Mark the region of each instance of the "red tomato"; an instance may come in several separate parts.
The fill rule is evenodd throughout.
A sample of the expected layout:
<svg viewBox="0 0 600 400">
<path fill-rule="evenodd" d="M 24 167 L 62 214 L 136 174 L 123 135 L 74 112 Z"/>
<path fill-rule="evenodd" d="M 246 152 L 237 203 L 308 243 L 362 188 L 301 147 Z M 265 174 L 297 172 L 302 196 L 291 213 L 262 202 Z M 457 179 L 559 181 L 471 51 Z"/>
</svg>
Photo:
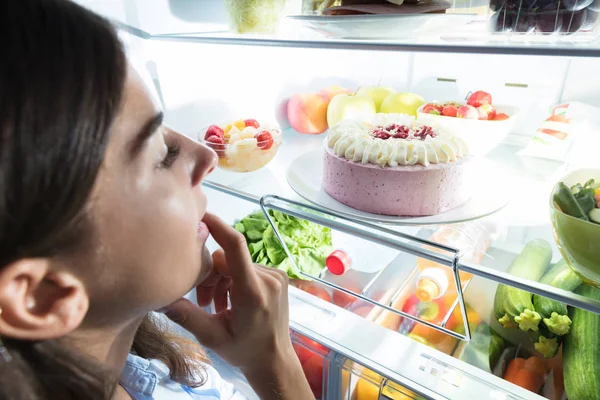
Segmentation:
<svg viewBox="0 0 600 400">
<path fill-rule="evenodd" d="M 300 337 L 297 342 L 299 343 L 294 343 L 294 348 L 299 359 L 301 363 L 305 362 L 312 356 L 316 354 L 321 354 L 325 355 L 329 352 L 328 348 L 315 341 L 312 340 L 305 337 Z"/>
<path fill-rule="evenodd" d="M 304 281 L 298 281 L 295 286 L 299 289 L 311 294 L 316 297 L 320 298 L 328 302 L 331 302 L 331 297 L 326 289 L 314 282 Z"/>
<path fill-rule="evenodd" d="M 356 301 L 358 299 L 353 296 L 338 290 L 333 290 L 333 303 L 342 308 L 346 308 Z M 344 286 L 344 288 L 354 293 L 360 293 L 361 289 L 356 285 L 350 285 Z"/>
<path fill-rule="evenodd" d="M 321 398 L 323 389 L 323 382 L 324 360 L 323 356 L 317 355 L 313 355 L 302 365 L 306 378 L 313 393 L 316 398 Z"/>
</svg>

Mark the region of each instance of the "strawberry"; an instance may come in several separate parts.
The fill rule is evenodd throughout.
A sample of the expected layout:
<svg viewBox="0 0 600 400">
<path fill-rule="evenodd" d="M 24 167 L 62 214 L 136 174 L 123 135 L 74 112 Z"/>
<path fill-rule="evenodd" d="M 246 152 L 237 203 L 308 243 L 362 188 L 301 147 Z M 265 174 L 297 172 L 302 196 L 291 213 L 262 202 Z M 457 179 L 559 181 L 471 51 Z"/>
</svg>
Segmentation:
<svg viewBox="0 0 600 400">
<path fill-rule="evenodd" d="M 474 107 L 470 105 L 466 105 L 459 107 L 457 110 L 457 118 L 472 119 L 479 119 L 479 114 L 478 110 Z"/>
<path fill-rule="evenodd" d="M 476 91 L 469 96 L 467 100 L 467 104 L 477 108 L 485 104 L 492 104 L 492 98 L 490 94 L 486 92 L 482 91 Z"/>
<path fill-rule="evenodd" d="M 478 107 L 477 110 L 479 114 L 479 119 L 482 120 L 492 120 L 494 119 L 496 115 L 496 111 L 495 107 L 489 104 L 485 104 Z"/>
<path fill-rule="evenodd" d="M 448 104 L 444 106 L 441 113 L 444 116 L 453 117 L 457 117 L 457 112 L 458 108 L 456 105 L 452 104 Z"/>
<path fill-rule="evenodd" d="M 251 126 L 258 129 L 260 126 L 260 125 L 257 120 L 253 119 L 247 119 L 245 120 L 244 121 L 245 127 Z"/>
<path fill-rule="evenodd" d="M 216 136 L 222 138 L 224 138 L 224 130 L 218 126 L 216 125 L 210 125 L 205 133 L 204 140 L 206 140 L 212 136 Z"/>
<path fill-rule="evenodd" d="M 216 152 L 220 159 L 225 157 L 225 147 L 226 147 L 224 138 L 215 135 L 209 137 L 205 140 L 207 144 L 207 146 L 211 148 Z"/>
<path fill-rule="evenodd" d="M 444 107 L 441 105 L 433 103 L 428 103 L 423 107 L 422 112 L 430 114 L 439 115 L 441 114 Z"/>
<path fill-rule="evenodd" d="M 257 146 L 263 150 L 267 150 L 271 148 L 274 143 L 274 142 L 273 138 L 270 132 L 266 131 L 261 131 L 254 136 L 257 140 Z"/>
<path fill-rule="evenodd" d="M 507 114 L 503 113 L 497 113 L 493 119 L 496 121 L 500 121 L 505 120 L 509 118 L 510 118 Z"/>
</svg>

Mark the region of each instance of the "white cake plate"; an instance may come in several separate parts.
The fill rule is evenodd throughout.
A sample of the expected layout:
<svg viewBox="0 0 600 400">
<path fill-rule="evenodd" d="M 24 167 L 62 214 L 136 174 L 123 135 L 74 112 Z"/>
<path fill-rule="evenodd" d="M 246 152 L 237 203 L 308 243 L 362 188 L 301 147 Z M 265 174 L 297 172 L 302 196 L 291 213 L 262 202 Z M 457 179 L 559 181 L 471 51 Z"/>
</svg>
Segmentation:
<svg viewBox="0 0 600 400">
<path fill-rule="evenodd" d="M 353 218 L 357 218 L 374 222 L 389 224 L 412 225 L 425 225 L 458 223 L 480 218 L 495 213 L 504 207 L 508 202 L 507 184 L 501 180 L 498 166 L 490 160 L 484 159 L 477 160 L 478 165 L 474 166 L 478 170 L 479 184 L 470 200 L 462 206 L 437 215 L 420 217 L 400 217 L 375 214 L 361 211 L 350 207 L 339 202 L 327 194 L 321 186 L 322 176 L 323 150 L 317 150 L 304 154 L 293 161 L 287 171 L 287 180 L 292 189 L 303 198 L 324 208 Z"/>
</svg>

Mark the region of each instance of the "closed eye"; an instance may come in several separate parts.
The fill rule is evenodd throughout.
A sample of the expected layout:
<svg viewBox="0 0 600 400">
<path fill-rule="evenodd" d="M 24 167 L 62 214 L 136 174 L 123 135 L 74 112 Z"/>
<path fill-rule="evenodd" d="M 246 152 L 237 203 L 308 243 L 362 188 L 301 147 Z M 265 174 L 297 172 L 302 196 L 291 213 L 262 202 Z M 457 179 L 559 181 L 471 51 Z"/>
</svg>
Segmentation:
<svg viewBox="0 0 600 400">
<path fill-rule="evenodd" d="M 180 148 L 179 144 L 175 143 L 168 143 L 167 146 L 167 152 L 165 156 L 161 162 L 160 163 L 159 168 L 162 169 L 171 167 L 176 160 L 180 154 Z"/>
</svg>

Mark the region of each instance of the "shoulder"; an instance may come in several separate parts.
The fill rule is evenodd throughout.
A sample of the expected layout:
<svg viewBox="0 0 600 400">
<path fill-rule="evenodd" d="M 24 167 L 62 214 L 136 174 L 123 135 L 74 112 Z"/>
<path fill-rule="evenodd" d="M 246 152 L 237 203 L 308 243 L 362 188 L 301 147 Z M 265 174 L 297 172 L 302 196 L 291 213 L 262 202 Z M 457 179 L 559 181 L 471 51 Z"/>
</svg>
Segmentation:
<svg viewBox="0 0 600 400">
<path fill-rule="evenodd" d="M 208 400 L 247 400 L 244 396 L 237 391 L 233 385 L 222 379 L 216 369 L 206 363 L 199 366 L 197 374 L 205 382 L 202 386 L 195 388 L 188 387 L 169 379 L 169 370 L 165 364 L 158 360 L 147 360 L 134 355 L 129 355 L 127 362 L 121 377 L 121 384 L 133 395 L 133 391 L 156 400 L 169 399 L 177 400 L 181 399 Z M 139 382 L 145 382 L 141 388 Z"/>
</svg>

